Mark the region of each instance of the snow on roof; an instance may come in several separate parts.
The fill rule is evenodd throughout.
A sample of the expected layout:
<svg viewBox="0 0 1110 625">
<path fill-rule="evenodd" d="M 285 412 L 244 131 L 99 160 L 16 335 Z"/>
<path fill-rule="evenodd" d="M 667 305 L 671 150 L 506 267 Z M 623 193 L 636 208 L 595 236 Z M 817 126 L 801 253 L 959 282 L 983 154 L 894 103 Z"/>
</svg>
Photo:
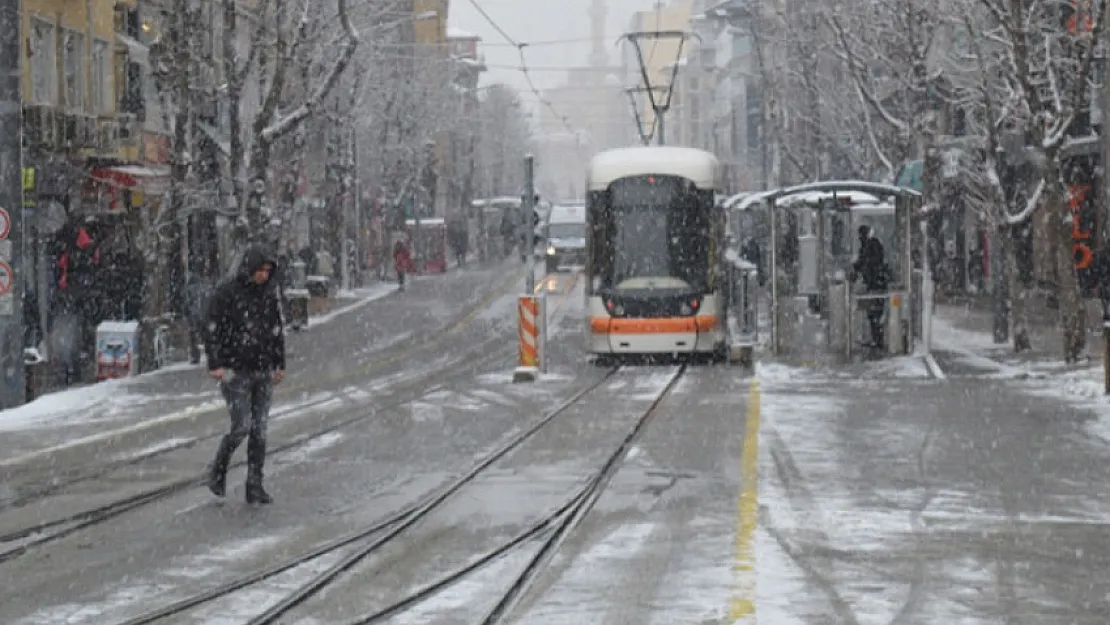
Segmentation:
<svg viewBox="0 0 1110 625">
<path fill-rule="evenodd" d="M 877 208 L 888 206 L 883 200 L 888 196 L 903 194 L 919 198 L 921 194 L 909 188 L 865 181 L 830 181 L 804 184 L 786 188 L 774 189 L 745 195 L 739 194 L 725 201 L 725 208 L 736 210 L 747 210 L 769 199 L 774 199 L 779 206 L 808 203 L 815 204 L 824 199 L 835 197 L 851 197 L 852 203 L 856 205 L 852 210 L 858 210 L 864 205 L 870 205 Z"/>
<path fill-rule="evenodd" d="M 446 31 L 446 36 L 451 39 L 465 39 L 482 40 L 479 35 L 454 27 L 448 27 Z"/>
<path fill-rule="evenodd" d="M 784 206 L 799 204 L 816 204 L 824 200 L 830 199 L 834 197 L 839 198 L 849 197 L 852 204 L 876 204 L 881 200 L 875 195 L 858 191 L 850 191 L 829 192 L 823 191 L 805 191 L 783 196 L 778 199 L 778 204 Z"/>
<path fill-rule="evenodd" d="M 920 196 L 921 194 L 909 188 L 866 181 L 854 180 L 838 180 L 807 183 L 774 191 L 776 197 L 781 197 L 814 191 L 828 192 L 833 191 L 843 194 L 848 191 L 868 193 L 874 196 L 881 195 L 899 195 Z"/>
<path fill-rule="evenodd" d="M 607 150 L 595 155 L 590 163 L 587 186 L 591 190 L 605 190 L 614 181 L 624 177 L 642 175 L 675 175 L 691 180 L 699 189 L 714 189 L 717 185 L 719 174 L 719 160 L 712 154 L 702 150 L 683 147 L 639 146 Z"/>
<path fill-rule="evenodd" d="M 754 193 L 752 192 L 741 192 L 727 197 L 720 202 L 722 206 L 727 209 L 734 208 L 740 202 Z"/>
</svg>

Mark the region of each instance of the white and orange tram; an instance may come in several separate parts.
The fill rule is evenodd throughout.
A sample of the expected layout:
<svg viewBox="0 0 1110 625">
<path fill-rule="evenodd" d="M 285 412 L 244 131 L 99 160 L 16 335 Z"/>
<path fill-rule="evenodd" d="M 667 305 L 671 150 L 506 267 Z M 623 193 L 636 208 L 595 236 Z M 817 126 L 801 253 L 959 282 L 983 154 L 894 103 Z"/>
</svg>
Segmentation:
<svg viewBox="0 0 1110 625">
<path fill-rule="evenodd" d="M 587 171 L 587 243 L 585 277 L 588 352 L 605 359 L 617 356 L 667 356 L 700 355 L 723 361 L 728 356 L 725 280 L 722 261 L 726 234 L 723 210 L 714 202 L 720 179 L 720 163 L 711 153 L 693 148 L 648 146 L 609 150 L 595 155 Z"/>
</svg>

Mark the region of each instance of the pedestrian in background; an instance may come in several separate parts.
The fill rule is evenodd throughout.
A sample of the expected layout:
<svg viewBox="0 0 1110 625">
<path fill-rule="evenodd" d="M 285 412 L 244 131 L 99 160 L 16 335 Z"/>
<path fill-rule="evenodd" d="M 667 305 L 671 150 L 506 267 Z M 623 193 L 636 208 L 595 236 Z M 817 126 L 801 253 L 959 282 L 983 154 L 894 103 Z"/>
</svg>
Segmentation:
<svg viewBox="0 0 1110 625">
<path fill-rule="evenodd" d="M 232 455 L 244 438 L 248 438 L 247 452 L 248 470 L 246 485 L 246 499 L 248 503 L 272 504 L 272 497 L 263 489 L 263 469 L 266 451 L 266 431 L 274 384 L 280 383 L 284 378 L 285 364 L 284 330 L 277 291 L 271 277 L 277 268 L 276 259 L 261 246 L 252 246 L 243 255 L 239 273 L 220 285 L 213 296 L 208 311 L 208 333 L 206 344 L 209 375 L 220 382 L 231 420 L 230 432 L 222 438 L 208 476 L 208 488 L 219 497 L 226 495 L 226 476 Z"/>
<path fill-rule="evenodd" d="M 187 301 L 187 318 L 189 329 L 190 361 L 194 365 L 200 362 L 201 349 L 206 342 L 207 318 L 208 307 L 213 291 L 210 274 L 205 267 L 201 267 L 189 274 L 186 287 Z"/>
<path fill-rule="evenodd" d="M 406 272 L 411 271 L 413 262 L 409 247 L 405 240 L 401 239 L 396 242 L 393 251 L 393 258 L 398 280 L 399 290 L 404 292 L 405 282 L 405 276 Z"/>
</svg>

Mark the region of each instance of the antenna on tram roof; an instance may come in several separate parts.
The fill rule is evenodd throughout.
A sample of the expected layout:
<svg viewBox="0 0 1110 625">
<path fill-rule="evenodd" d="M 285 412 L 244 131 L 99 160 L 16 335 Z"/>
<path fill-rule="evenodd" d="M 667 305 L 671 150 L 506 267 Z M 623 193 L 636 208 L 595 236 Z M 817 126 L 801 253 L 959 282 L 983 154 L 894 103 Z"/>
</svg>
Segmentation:
<svg viewBox="0 0 1110 625">
<path fill-rule="evenodd" d="M 686 41 L 691 38 L 700 40 L 697 34 L 678 30 L 631 31 L 622 35 L 618 43 L 626 42 L 632 45 L 639 68 L 639 86 L 627 89 L 633 108 L 641 138 L 647 145 L 657 130 L 658 145 L 665 145 L 665 133 L 664 116 L 670 108 L 677 75 L 682 65 L 683 55 Z M 652 123 L 650 132 L 645 132 L 641 109 L 636 103 L 635 93 L 646 94 L 652 114 Z M 660 66 L 652 62 L 655 58 L 661 43 L 669 41 L 674 48 L 674 60 Z M 651 50 L 649 56 L 644 53 L 645 41 L 650 42 Z M 654 79 L 652 74 L 658 74 Z"/>
</svg>

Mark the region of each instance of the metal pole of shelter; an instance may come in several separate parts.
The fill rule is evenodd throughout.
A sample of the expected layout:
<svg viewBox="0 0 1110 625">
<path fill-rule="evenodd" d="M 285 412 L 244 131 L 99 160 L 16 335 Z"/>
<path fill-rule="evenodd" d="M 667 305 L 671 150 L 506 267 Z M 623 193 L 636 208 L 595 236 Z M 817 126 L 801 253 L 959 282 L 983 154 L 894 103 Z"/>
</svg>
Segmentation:
<svg viewBox="0 0 1110 625">
<path fill-rule="evenodd" d="M 771 300 L 770 305 L 771 327 L 771 339 L 772 353 L 778 356 L 780 352 L 779 304 L 778 245 L 778 231 L 777 217 L 775 209 L 775 200 L 766 200 L 769 217 L 770 232 Z"/>
<path fill-rule="evenodd" d="M 24 283 L 21 276 L 22 266 L 20 255 L 14 251 L 22 248 L 22 219 L 12 218 L 13 213 L 21 218 L 23 209 L 22 184 L 22 133 L 18 130 L 22 125 L 21 6 L 20 0 L 4 0 L 0 5 L 0 117 L 3 127 L 9 129 L 0 136 L 0 225 L 0 410 L 22 405 L 25 401 L 23 349 L 22 298 Z M 40 297 L 40 306 L 46 305 Z"/>
</svg>

